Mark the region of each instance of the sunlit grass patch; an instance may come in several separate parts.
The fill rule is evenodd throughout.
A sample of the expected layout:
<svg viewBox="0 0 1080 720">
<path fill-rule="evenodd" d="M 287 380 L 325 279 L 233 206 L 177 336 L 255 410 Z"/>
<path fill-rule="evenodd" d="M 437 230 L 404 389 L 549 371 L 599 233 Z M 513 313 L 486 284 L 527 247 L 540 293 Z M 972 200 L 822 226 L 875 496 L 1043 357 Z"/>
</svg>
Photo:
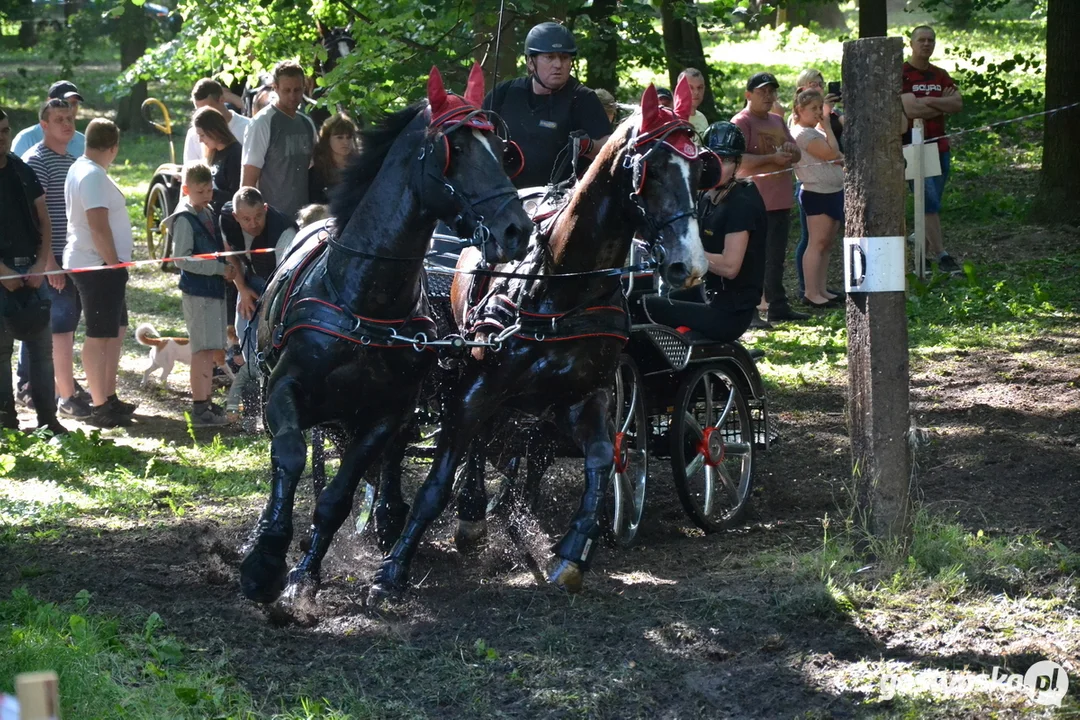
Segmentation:
<svg viewBox="0 0 1080 720">
<path fill-rule="evenodd" d="M 99 617 L 91 611 L 91 595 L 83 590 L 69 604 L 46 603 L 34 598 L 24 589 L 16 589 L 8 599 L 0 602 L 0 690 L 11 692 L 16 673 L 47 669 L 58 672 L 62 715 L 68 718 L 226 718 L 237 720 L 271 717 L 283 720 L 318 718 L 341 720 L 351 717 L 323 702 L 301 697 L 286 702 L 287 707 L 273 707 L 273 703 L 256 700 L 229 674 L 230 655 L 219 648 L 189 648 L 165 631 L 163 619 L 155 612 L 145 617 L 119 619 Z"/>
<path fill-rule="evenodd" d="M 55 526 L 77 526 L 107 518 L 128 519 L 158 516 L 180 517 L 189 512 L 213 512 L 214 503 L 242 499 L 264 492 L 268 446 L 266 440 L 242 438 L 225 440 L 216 435 L 211 442 L 189 446 L 157 441 L 150 444 L 152 452 L 113 442 L 96 431 L 88 435 L 78 431 L 49 442 L 7 432 L 0 458 L 7 468 L 5 482 L 0 485 L 0 523 L 7 528 L 1 539 L 27 538 L 27 531 Z"/>
</svg>

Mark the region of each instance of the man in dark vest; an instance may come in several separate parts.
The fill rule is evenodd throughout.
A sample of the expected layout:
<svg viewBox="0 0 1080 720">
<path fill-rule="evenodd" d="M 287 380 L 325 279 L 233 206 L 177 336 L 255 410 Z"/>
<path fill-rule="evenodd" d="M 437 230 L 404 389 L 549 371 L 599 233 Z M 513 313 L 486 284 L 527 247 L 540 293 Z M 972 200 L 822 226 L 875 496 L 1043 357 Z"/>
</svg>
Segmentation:
<svg viewBox="0 0 1080 720">
<path fill-rule="evenodd" d="M 234 379 L 226 405 L 226 416 L 231 422 L 238 419 L 239 406 L 245 390 L 255 378 L 253 363 L 257 330 L 255 326 L 255 304 L 264 290 L 278 262 L 284 255 L 297 233 L 297 227 L 293 220 L 265 203 L 259 190 L 253 187 L 240 187 L 231 202 L 224 205 L 219 219 L 221 234 L 231 250 L 249 252 L 255 249 L 275 249 L 273 253 L 267 252 L 227 258 L 235 270 L 233 281 L 238 293 L 236 312 L 236 335 L 241 339 L 245 363 Z M 249 413 L 256 409 L 251 402 L 245 402 L 245 410 Z"/>
<path fill-rule="evenodd" d="M 524 170 L 511 181 L 519 188 L 547 185 L 569 179 L 572 170 L 568 151 L 571 136 L 577 141 L 579 156 L 593 158 L 612 131 L 602 104 L 593 91 L 571 76 L 572 63 L 577 50 L 573 34 L 565 27 L 555 22 L 546 22 L 533 27 L 527 35 L 525 46 L 527 77 L 506 81 L 496 86 L 484 101 L 484 108 L 494 111 L 506 122 L 510 138 L 521 146 L 525 159 Z"/>
<path fill-rule="evenodd" d="M 11 126 L 6 114 L 0 109 L 0 215 L 5 219 L 0 225 L 0 276 L 9 277 L 0 282 L 0 427 L 18 430 L 18 422 L 12 385 L 11 360 L 14 338 L 28 344 L 31 389 L 39 426 L 47 428 L 55 434 L 64 434 L 66 430 L 56 419 L 49 298 L 44 293 L 42 275 L 22 275 L 42 272 L 51 256 L 51 225 L 43 190 L 32 169 L 10 151 L 11 144 Z"/>
</svg>

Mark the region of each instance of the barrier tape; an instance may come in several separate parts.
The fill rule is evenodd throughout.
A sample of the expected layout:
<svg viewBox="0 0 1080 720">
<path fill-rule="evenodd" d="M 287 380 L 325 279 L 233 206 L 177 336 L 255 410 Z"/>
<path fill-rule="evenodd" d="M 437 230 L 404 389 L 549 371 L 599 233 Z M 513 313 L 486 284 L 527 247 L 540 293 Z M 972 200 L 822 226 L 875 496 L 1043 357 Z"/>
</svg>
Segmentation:
<svg viewBox="0 0 1080 720">
<path fill-rule="evenodd" d="M 1080 107 L 1080 101 L 1055 108 L 1014 118 L 996 122 L 981 126 L 959 130 L 954 132 L 926 139 L 922 141 L 924 145 L 943 139 L 958 137 L 969 133 L 990 131 L 997 127 L 1055 114 L 1062 111 Z M 795 172 L 796 168 L 792 167 L 776 171 L 745 176 L 740 179 L 749 179 L 767 177 Z M 800 166 L 800 169 L 840 163 L 840 160 L 818 162 Z M 902 147 L 910 147 L 914 143 L 908 143 Z"/>
<path fill-rule="evenodd" d="M 276 252 L 275 248 L 262 248 L 246 251 L 227 251 L 168 258 L 130 261 L 117 264 L 20 274 L 15 274 L 0 276 L 0 280 L 20 279 L 37 275 L 44 276 L 117 269 L 185 260 L 202 261 L 234 256 Z M 943 139 L 958 137 L 969 133 L 990 131 L 997 127 L 1033 119 L 1080 107 L 1080 101 L 1048 110 L 971 128 L 967 128 L 943 135 L 925 139 L 923 145 Z M 746 176 L 742 179 L 751 179 L 795 172 L 795 167 L 780 170 Z M 806 168 L 841 163 L 840 159 L 821 162 L 800 166 Z M 909 147 L 914 143 L 910 143 L 902 147 Z M 438 253 L 428 253 L 429 257 Z"/>
<path fill-rule="evenodd" d="M 271 253 L 277 252 L 275 248 L 257 248 L 247 251 L 227 251 L 166 258 L 128 261 L 110 265 L 95 266 L 47 271 L 33 273 L 15 274 L 0 276 L 0 280 L 20 279 L 35 276 L 62 275 L 124 268 L 186 260 L 202 261 L 240 255 Z"/>
</svg>

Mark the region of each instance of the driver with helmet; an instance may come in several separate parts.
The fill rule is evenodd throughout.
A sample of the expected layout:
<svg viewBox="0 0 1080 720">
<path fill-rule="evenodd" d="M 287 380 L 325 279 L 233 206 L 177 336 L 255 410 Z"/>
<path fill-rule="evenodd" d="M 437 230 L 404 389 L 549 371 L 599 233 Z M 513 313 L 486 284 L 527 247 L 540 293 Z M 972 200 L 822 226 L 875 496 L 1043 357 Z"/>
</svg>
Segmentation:
<svg viewBox="0 0 1080 720">
<path fill-rule="evenodd" d="M 700 287 L 674 292 L 668 297 L 651 296 L 645 299 L 645 307 L 650 318 L 655 322 L 679 328 L 684 327 L 712 340 L 727 342 L 736 340 L 748 329 L 756 311 L 763 287 L 767 217 L 765 205 L 755 185 L 747 180 L 737 180 L 735 176 L 746 148 L 745 138 L 738 126 L 726 121 L 711 124 L 704 136 L 704 144 L 720 157 L 722 169 L 721 180 L 717 187 L 702 193 L 698 206 L 701 237 L 709 268 L 704 284 L 704 298 Z"/>
<path fill-rule="evenodd" d="M 577 139 L 580 156 L 592 157 L 611 133 L 611 128 L 602 104 L 593 91 L 570 75 L 573 59 L 577 52 L 575 40 L 569 29 L 555 22 L 544 22 L 532 28 L 526 37 L 525 52 L 528 76 L 503 82 L 496 86 L 484 101 L 484 108 L 492 110 L 505 121 L 510 138 L 521 147 L 525 160 L 524 169 L 511 181 L 519 188 L 540 186 L 563 181 L 571 175 L 570 162 L 560 162 L 560 154 L 566 156 L 571 136 Z"/>
</svg>

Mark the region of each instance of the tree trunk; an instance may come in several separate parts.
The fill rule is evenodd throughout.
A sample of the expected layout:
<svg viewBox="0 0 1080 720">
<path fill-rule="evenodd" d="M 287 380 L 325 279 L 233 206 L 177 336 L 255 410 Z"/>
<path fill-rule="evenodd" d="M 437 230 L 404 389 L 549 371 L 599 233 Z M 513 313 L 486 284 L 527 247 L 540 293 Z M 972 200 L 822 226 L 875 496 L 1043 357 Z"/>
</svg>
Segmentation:
<svg viewBox="0 0 1080 720">
<path fill-rule="evenodd" d="M 902 260 L 881 292 L 849 292 L 847 303 L 849 377 L 848 406 L 856 523 L 868 536 L 903 546 L 909 541 L 912 516 L 909 435 L 908 331 Z M 901 65 L 903 44 L 901 38 L 871 38 L 845 42 L 842 75 L 848 112 L 844 137 L 848 163 L 845 174 L 846 237 L 866 239 L 871 259 L 875 248 L 903 247 L 904 197 L 904 169 L 901 148 L 900 74 L 895 70 Z M 845 276 L 854 264 L 853 258 L 845 257 Z"/>
<path fill-rule="evenodd" d="M 1044 117 L 1043 161 L 1039 188 L 1032 209 L 1031 217 L 1035 222 L 1080 224 L 1080 206 L 1075 202 L 1080 193 L 1080 175 L 1076 172 L 1080 164 L 1080 107 Z M 1080 6 L 1073 0 L 1049 0 L 1047 26 L 1045 92 L 1045 108 L 1049 110 L 1076 102 L 1080 95 L 1080 53 L 1076 52 L 1072 44 L 1080 34 Z"/>
<path fill-rule="evenodd" d="M 591 50 L 585 57 L 587 64 L 587 75 L 585 84 L 592 89 L 603 88 L 615 95 L 618 85 L 617 69 L 618 55 L 618 38 L 617 29 L 611 18 L 617 7 L 617 0 L 595 0 L 590 11 L 591 18 L 595 26 L 590 45 Z"/>
<path fill-rule="evenodd" d="M 716 119 L 716 110 L 711 85 L 711 71 L 705 60 L 701 38 L 693 12 L 693 0 L 661 0 L 662 33 L 669 77 L 670 87 L 674 91 L 678 76 L 684 68 L 693 67 L 699 69 L 703 74 L 705 82 L 705 97 L 699 109 L 711 122 Z"/>
<path fill-rule="evenodd" d="M 130 0 L 126 0 L 123 12 L 118 22 L 117 33 L 120 49 L 122 71 L 134 64 L 146 51 L 151 30 L 148 17 L 142 7 L 134 5 Z M 117 116 L 117 125 L 121 130 L 139 133 L 147 131 L 149 127 L 141 112 L 142 103 L 148 97 L 147 82 L 139 81 L 132 86 L 130 94 L 120 99 Z"/>
<path fill-rule="evenodd" d="M 887 20 L 888 10 L 886 0 L 859 0 L 859 38 L 874 37 L 887 37 Z"/>
</svg>

